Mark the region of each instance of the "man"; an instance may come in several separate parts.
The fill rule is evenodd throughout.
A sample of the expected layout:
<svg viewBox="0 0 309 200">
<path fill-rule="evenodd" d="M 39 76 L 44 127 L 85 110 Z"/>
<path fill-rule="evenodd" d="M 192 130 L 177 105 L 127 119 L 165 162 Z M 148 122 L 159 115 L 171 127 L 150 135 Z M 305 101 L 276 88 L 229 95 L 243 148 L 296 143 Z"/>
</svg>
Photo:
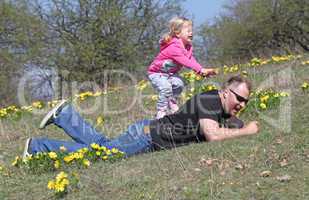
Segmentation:
<svg viewBox="0 0 309 200">
<path fill-rule="evenodd" d="M 62 128 L 76 142 L 53 140 L 46 138 L 31 138 L 27 139 L 23 157 L 40 152 L 59 151 L 60 146 L 65 146 L 69 153 L 85 147 L 89 147 L 92 142 L 110 148 L 114 147 L 124 152 L 128 157 L 135 154 L 149 152 L 155 150 L 168 149 L 194 142 L 213 141 L 218 141 L 243 136 L 256 134 L 259 130 L 257 121 L 253 121 L 245 125 L 234 116 L 247 104 L 251 88 L 250 82 L 239 76 L 233 76 L 226 82 L 221 90 L 214 90 L 196 95 L 186 102 L 176 114 L 169 115 L 157 120 L 143 120 L 129 126 L 126 132 L 114 139 L 106 138 L 103 134 L 99 133 L 92 127 L 76 112 L 72 106 L 67 104 L 66 101 L 62 101 L 56 106 L 45 116 L 39 127 L 44 129 L 47 125 L 52 123 Z"/>
</svg>

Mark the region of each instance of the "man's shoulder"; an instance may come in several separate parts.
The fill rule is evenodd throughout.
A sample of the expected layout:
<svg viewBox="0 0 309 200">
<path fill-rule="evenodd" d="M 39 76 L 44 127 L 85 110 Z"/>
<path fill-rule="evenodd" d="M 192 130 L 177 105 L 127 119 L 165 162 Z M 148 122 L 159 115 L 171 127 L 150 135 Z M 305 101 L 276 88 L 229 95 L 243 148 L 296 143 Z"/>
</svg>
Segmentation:
<svg viewBox="0 0 309 200">
<path fill-rule="evenodd" d="M 219 102 L 220 99 L 218 90 L 210 90 L 212 91 L 203 92 L 196 95 L 195 98 L 196 98 L 200 99 L 204 101 L 215 102 Z"/>
<path fill-rule="evenodd" d="M 196 100 L 195 100 L 198 105 L 199 108 L 203 108 L 209 111 L 213 111 L 214 110 L 217 112 L 221 112 L 222 110 L 222 104 L 220 99 L 218 90 L 211 90 L 213 91 L 209 91 L 201 93 L 195 96 Z"/>
</svg>

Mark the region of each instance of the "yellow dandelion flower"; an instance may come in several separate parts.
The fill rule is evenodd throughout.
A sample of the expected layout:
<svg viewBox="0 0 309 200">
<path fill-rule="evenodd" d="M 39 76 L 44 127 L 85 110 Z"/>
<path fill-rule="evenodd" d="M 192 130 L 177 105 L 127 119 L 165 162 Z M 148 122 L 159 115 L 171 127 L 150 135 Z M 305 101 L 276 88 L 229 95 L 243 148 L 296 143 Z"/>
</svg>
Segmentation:
<svg viewBox="0 0 309 200">
<path fill-rule="evenodd" d="M 83 159 L 84 155 L 82 152 L 76 152 L 72 154 L 72 157 L 76 159 Z"/>
<path fill-rule="evenodd" d="M 138 83 L 136 86 L 136 88 L 140 91 L 142 91 L 148 86 L 149 82 L 145 80 L 142 80 L 139 82 Z"/>
<path fill-rule="evenodd" d="M 195 80 L 200 81 L 198 80 L 202 80 L 202 76 L 201 75 L 197 75 L 195 78 Z"/>
<path fill-rule="evenodd" d="M 261 65 L 264 65 L 269 63 L 271 61 L 269 60 L 263 60 L 262 62 L 261 60 Z"/>
<path fill-rule="evenodd" d="M 95 143 L 93 143 L 89 146 L 92 146 L 90 147 L 96 150 L 97 150 L 101 147 L 97 144 Z"/>
<path fill-rule="evenodd" d="M 61 187 L 61 192 L 65 190 L 69 184 L 69 180 L 65 178 L 66 179 L 64 179 L 60 182 L 59 183 L 60 189 Z"/>
<path fill-rule="evenodd" d="M 69 184 L 69 180 L 65 178 L 65 179 L 62 180 L 62 185 L 66 186 L 67 185 Z"/>
<path fill-rule="evenodd" d="M 208 91 L 214 90 L 215 88 L 216 87 L 212 85 L 208 85 L 207 88 Z"/>
<path fill-rule="evenodd" d="M 87 167 L 91 166 L 90 165 L 90 161 L 86 159 L 83 160 L 83 165 Z"/>
<path fill-rule="evenodd" d="M 12 166 L 16 166 L 18 162 L 21 158 L 18 156 L 16 156 L 14 161 L 12 162 Z"/>
<path fill-rule="evenodd" d="M 280 94 L 279 93 L 275 93 L 274 96 L 276 98 L 280 96 Z"/>
<path fill-rule="evenodd" d="M 61 168 L 60 167 L 60 161 L 58 160 L 57 159 L 54 163 L 54 167 L 57 169 Z"/>
<path fill-rule="evenodd" d="M 54 152 L 49 152 L 48 155 L 51 159 L 56 159 L 57 158 L 57 154 Z"/>
<path fill-rule="evenodd" d="M 309 64 L 309 60 L 305 61 L 304 61 L 300 64 L 304 65 L 308 65 Z"/>
<path fill-rule="evenodd" d="M 0 112 L 0 117 L 6 117 L 8 114 L 6 110 L 7 109 L 1 109 Z"/>
<path fill-rule="evenodd" d="M 111 155 L 112 153 L 110 152 L 112 151 L 108 149 L 105 151 L 106 155 Z"/>
<path fill-rule="evenodd" d="M 78 150 L 79 153 L 83 153 L 84 154 L 88 152 L 88 148 L 84 147 L 84 148 Z"/>
<path fill-rule="evenodd" d="M 240 73 L 244 76 L 247 77 L 248 76 L 248 72 L 244 70 Z"/>
<path fill-rule="evenodd" d="M 119 152 L 119 150 L 115 148 L 113 148 L 112 147 L 111 152 L 115 154 Z"/>
<path fill-rule="evenodd" d="M 61 171 L 61 172 L 57 174 L 56 179 L 58 181 L 59 181 L 68 177 L 68 176 L 65 172 Z"/>
<path fill-rule="evenodd" d="M 74 160 L 74 158 L 71 154 L 69 155 L 64 157 L 63 160 L 67 163 L 72 162 L 70 161 Z"/>
<path fill-rule="evenodd" d="M 35 101 L 37 102 L 33 102 L 32 105 L 34 108 L 41 109 L 43 107 L 43 103 L 39 101 Z"/>
<path fill-rule="evenodd" d="M 266 102 L 269 98 L 269 95 L 264 96 L 260 97 L 260 101 L 262 102 Z"/>
<path fill-rule="evenodd" d="M 28 112 L 32 112 L 33 111 L 33 107 L 31 106 L 22 106 L 21 109 L 24 110 Z"/>
<path fill-rule="evenodd" d="M 67 186 L 65 185 L 69 185 L 70 181 L 66 178 L 62 180 L 62 185 Z"/>
<path fill-rule="evenodd" d="M 100 151 L 96 151 L 96 155 L 99 156 L 101 155 L 101 152 Z"/>
<path fill-rule="evenodd" d="M 102 158 L 103 160 L 107 160 L 108 158 L 108 156 L 103 156 Z"/>
<path fill-rule="evenodd" d="M 29 155 L 24 158 L 23 157 L 23 162 L 25 162 L 25 163 L 32 160 L 33 156 L 32 158 L 32 154 Z"/>
<path fill-rule="evenodd" d="M 257 66 L 261 65 L 262 61 L 258 58 L 254 57 L 256 58 L 251 59 L 250 64 L 250 66 Z"/>
<path fill-rule="evenodd" d="M 260 106 L 261 109 L 266 109 L 267 107 L 268 106 L 264 103 L 261 103 Z"/>
<path fill-rule="evenodd" d="M 302 89 L 306 89 L 309 88 L 309 84 L 306 82 L 304 82 L 301 87 Z"/>
<path fill-rule="evenodd" d="M 107 149 L 105 146 L 102 146 L 98 149 L 105 152 Z"/>
<path fill-rule="evenodd" d="M 290 95 L 286 92 L 282 92 L 281 91 L 280 96 L 285 97 L 289 96 Z"/>
<path fill-rule="evenodd" d="M 104 118 L 101 116 L 99 116 L 96 120 L 96 125 L 99 126 L 103 125 L 104 121 Z"/>
<path fill-rule="evenodd" d="M 302 55 L 298 55 L 294 58 L 298 58 L 296 59 L 301 58 L 302 58 Z"/>
<path fill-rule="evenodd" d="M 275 62 L 280 62 L 281 58 L 280 60 L 280 57 L 276 56 L 272 56 L 272 60 Z"/>
<path fill-rule="evenodd" d="M 151 98 L 152 101 L 157 101 L 158 99 L 158 95 L 152 95 Z"/>
<path fill-rule="evenodd" d="M 102 92 L 96 92 L 92 95 L 95 97 L 101 96 L 102 94 Z"/>
<path fill-rule="evenodd" d="M 64 184 L 60 183 L 57 183 L 56 182 L 55 187 L 56 192 L 61 193 L 59 192 L 64 192 L 65 188 Z"/>
<path fill-rule="evenodd" d="M 51 180 L 52 181 L 49 181 L 47 186 L 49 190 L 50 189 L 51 190 L 55 188 L 55 182 Z"/>
</svg>

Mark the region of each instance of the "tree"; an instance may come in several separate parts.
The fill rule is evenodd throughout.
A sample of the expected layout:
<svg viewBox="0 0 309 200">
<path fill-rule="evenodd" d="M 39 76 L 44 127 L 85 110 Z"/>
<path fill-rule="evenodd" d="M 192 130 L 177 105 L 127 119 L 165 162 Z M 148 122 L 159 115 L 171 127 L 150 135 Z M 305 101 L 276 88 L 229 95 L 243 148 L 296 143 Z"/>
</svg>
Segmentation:
<svg viewBox="0 0 309 200">
<path fill-rule="evenodd" d="M 50 30 L 55 39 L 53 40 L 57 51 L 54 58 L 55 66 L 62 70 L 66 70 L 70 72 L 68 79 L 80 81 L 85 80 L 94 80 L 101 84 L 103 83 L 102 74 L 103 70 L 122 69 L 129 71 L 136 71 L 140 69 L 145 70 L 145 66 L 148 65 L 158 47 L 158 40 L 169 18 L 174 15 L 182 13 L 179 1 L 141 0 L 103 0 L 99 1 L 95 0 L 74 0 L 70 1 L 62 0 L 52 0 L 47 5 L 44 1 L 37 2 L 33 6 L 36 14 L 49 25 Z"/>
<path fill-rule="evenodd" d="M 73 81 L 95 81 L 101 85 L 103 84 L 102 73 L 107 70 L 120 69 L 131 72 L 144 71 L 158 49 L 158 42 L 161 35 L 165 30 L 167 22 L 173 15 L 182 15 L 181 1 L 170 0 L 52 0 L 6 0 L 0 3 L 0 61 L 1 73 L 0 82 L 3 86 L 0 90 L 1 96 L 16 96 L 15 85 L 9 84 L 18 82 L 17 73 L 21 76 L 27 72 L 33 75 L 31 86 L 38 91 L 45 91 L 46 85 L 52 86 L 50 73 L 46 74 L 48 70 L 61 72 L 58 80 Z M 65 76 L 61 71 L 66 71 Z M 6 100 L 11 101 L 12 97 Z"/>
<path fill-rule="evenodd" d="M 12 80 L 16 80 L 14 77 L 23 75 L 22 70 L 25 63 L 32 64 L 41 62 L 46 55 L 44 51 L 45 46 L 44 37 L 46 28 L 37 17 L 28 12 L 27 5 L 20 2 L 17 6 L 16 1 L 3 1 L 0 5 L 0 77 L 0 85 L 1 83 L 0 94 L 2 98 L 0 105 L 2 105 L 8 102 L 17 102 L 16 93 L 17 82 L 13 82 Z"/>
<path fill-rule="evenodd" d="M 225 13 L 218 17 L 213 24 L 204 24 L 201 33 L 204 43 L 209 46 L 208 53 L 209 58 L 223 60 L 229 59 L 233 60 L 241 58 L 249 58 L 256 55 L 260 56 L 267 55 L 274 53 L 286 53 L 300 49 L 304 51 L 308 51 L 309 37 L 309 25 L 308 16 L 309 2 L 304 0 L 235 0 L 230 4 L 225 6 Z"/>
</svg>

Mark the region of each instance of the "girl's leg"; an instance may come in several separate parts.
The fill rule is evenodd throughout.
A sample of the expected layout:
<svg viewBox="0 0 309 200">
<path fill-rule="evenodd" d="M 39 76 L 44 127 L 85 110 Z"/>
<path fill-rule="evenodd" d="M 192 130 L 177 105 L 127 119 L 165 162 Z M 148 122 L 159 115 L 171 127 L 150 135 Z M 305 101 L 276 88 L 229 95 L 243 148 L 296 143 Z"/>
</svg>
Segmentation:
<svg viewBox="0 0 309 200">
<path fill-rule="evenodd" d="M 158 91 L 159 95 L 158 96 L 157 109 L 158 113 L 157 114 L 157 118 L 159 118 L 163 117 L 166 113 L 168 109 L 168 102 L 169 98 L 171 98 L 173 94 L 172 87 L 171 83 L 168 80 L 168 76 L 170 75 L 158 73 L 155 73 L 148 76 L 154 88 Z"/>
<path fill-rule="evenodd" d="M 129 156 L 140 153 L 148 152 L 152 150 L 152 146 L 150 133 L 149 128 L 150 120 L 143 120 L 136 122 L 136 123 L 129 126 L 126 132 L 125 132 L 117 138 L 110 141 L 111 142 L 106 142 L 99 145 L 107 146 L 105 147 L 109 148 L 116 148 L 122 151 L 127 155 L 125 156 Z"/>
<path fill-rule="evenodd" d="M 170 112 L 173 113 L 177 112 L 179 108 L 177 104 L 177 100 L 179 96 L 183 90 L 183 89 L 185 85 L 183 79 L 177 74 L 176 74 L 169 77 L 169 82 L 171 83 L 172 87 L 173 95 L 169 100 L 169 104 Z"/>
<path fill-rule="evenodd" d="M 170 82 L 172 86 L 173 96 L 177 98 L 182 92 L 185 86 L 185 84 L 182 78 L 183 77 L 181 77 L 177 74 L 173 75 L 169 77 L 169 82 Z"/>
<path fill-rule="evenodd" d="M 60 151 L 60 147 L 63 146 L 67 149 L 66 152 L 74 152 L 81 148 L 88 147 L 87 145 L 73 142 L 56 140 L 52 140 L 47 138 L 32 138 L 29 145 L 28 152 L 28 153 L 33 154 L 35 154 L 41 152 L 47 152 L 56 151 L 54 152 Z"/>
<path fill-rule="evenodd" d="M 64 130 L 72 139 L 79 143 L 89 145 L 92 143 L 102 143 L 110 141 L 102 134 L 96 131 L 94 127 L 93 127 L 84 120 L 76 111 L 71 105 L 66 105 L 60 112 L 54 120 L 54 124 L 58 126 Z"/>
</svg>

